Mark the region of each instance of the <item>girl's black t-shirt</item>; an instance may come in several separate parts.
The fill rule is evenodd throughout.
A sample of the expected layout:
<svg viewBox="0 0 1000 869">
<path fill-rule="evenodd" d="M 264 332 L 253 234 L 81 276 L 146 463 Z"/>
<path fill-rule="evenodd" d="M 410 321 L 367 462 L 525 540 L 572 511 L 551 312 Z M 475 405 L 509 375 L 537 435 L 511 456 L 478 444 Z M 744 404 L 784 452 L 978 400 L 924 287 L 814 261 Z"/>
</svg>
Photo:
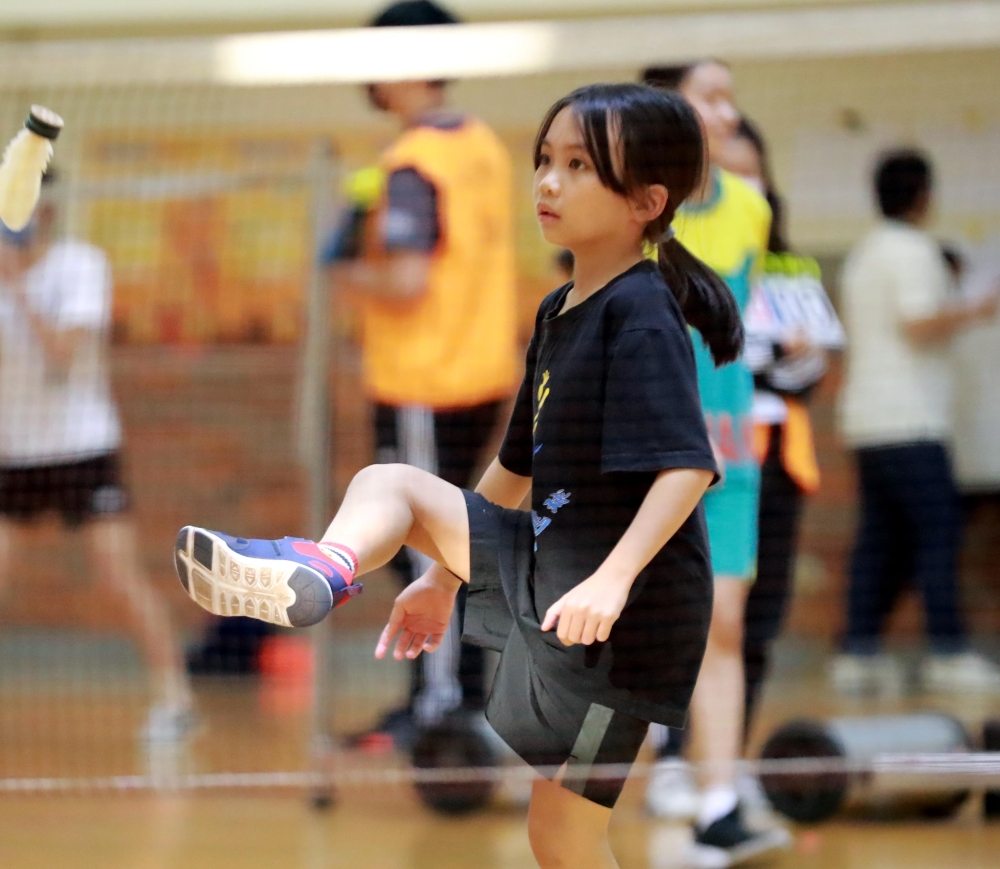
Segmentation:
<svg viewBox="0 0 1000 869">
<path fill-rule="evenodd" d="M 531 477 L 535 552 L 533 582 L 534 605 L 539 621 L 552 603 L 595 572 L 629 527 L 659 471 L 674 468 L 716 469 L 700 403 L 691 337 L 679 306 L 654 262 L 639 263 L 578 305 L 561 314 L 571 283 L 553 292 L 541 303 L 527 354 L 526 371 L 499 456 L 502 465 L 515 474 Z M 553 632 L 525 637 L 537 663 L 567 690 L 645 720 L 682 727 L 704 650 L 712 604 L 712 576 L 703 508 L 699 506 L 633 583 L 627 604 L 606 643 L 565 648 Z"/>
</svg>

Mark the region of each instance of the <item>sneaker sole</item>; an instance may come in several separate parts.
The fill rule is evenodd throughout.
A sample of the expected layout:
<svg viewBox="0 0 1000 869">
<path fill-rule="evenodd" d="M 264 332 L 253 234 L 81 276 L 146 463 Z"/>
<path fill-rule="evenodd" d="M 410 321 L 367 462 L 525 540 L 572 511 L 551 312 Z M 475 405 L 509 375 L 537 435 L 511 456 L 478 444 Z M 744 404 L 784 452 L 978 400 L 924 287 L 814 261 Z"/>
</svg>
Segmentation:
<svg viewBox="0 0 1000 869">
<path fill-rule="evenodd" d="M 687 847 L 685 855 L 685 864 L 698 869 L 726 869 L 772 851 L 788 849 L 792 843 L 792 837 L 789 831 L 779 827 L 762 833 L 741 845 L 728 849 L 693 842 Z"/>
<path fill-rule="evenodd" d="M 308 627 L 321 621 L 333 608 L 334 596 L 329 582 L 321 573 L 306 566 L 279 559 L 248 558 L 234 551 L 220 538 L 211 532 L 201 528 L 186 526 L 180 531 L 175 544 L 175 567 L 180 581 L 189 597 L 205 610 L 220 616 L 244 616 L 286 627 Z"/>
</svg>

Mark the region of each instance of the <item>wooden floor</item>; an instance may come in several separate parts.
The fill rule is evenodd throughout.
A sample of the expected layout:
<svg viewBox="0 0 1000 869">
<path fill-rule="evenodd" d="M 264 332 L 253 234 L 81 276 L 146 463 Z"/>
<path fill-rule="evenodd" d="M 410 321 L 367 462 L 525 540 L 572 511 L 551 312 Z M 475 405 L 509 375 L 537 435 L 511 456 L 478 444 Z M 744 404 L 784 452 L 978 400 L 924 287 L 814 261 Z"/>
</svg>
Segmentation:
<svg viewBox="0 0 1000 869">
<path fill-rule="evenodd" d="M 492 809 L 465 819 L 447 819 L 424 810 L 407 784 L 351 785 L 340 792 L 337 804 L 325 814 L 311 808 L 305 792 L 291 788 L 169 791 L 149 789 L 182 774 L 258 773 L 289 772 L 300 776 L 310 768 L 310 684 L 270 684 L 265 680 L 198 680 L 196 690 L 202 727 L 183 751 L 148 752 L 135 739 L 150 700 L 141 664 L 126 644 L 96 644 L 92 639 L 8 634 L 0 637 L 0 869 L 354 869 L 530 869 L 535 866 L 527 842 L 523 809 Z M 981 801 L 973 798 L 959 816 L 948 821 L 879 823 L 844 819 L 796 832 L 795 849 L 763 865 L 784 869 L 992 869 L 1000 868 L 1000 823 L 988 825 L 981 818 Z M 807 648 L 784 649 L 767 688 L 754 745 L 777 724 L 797 716 L 859 715 L 937 708 L 960 716 L 974 735 L 985 718 L 1000 717 L 1000 697 L 910 695 L 885 700 L 845 700 L 830 691 L 822 675 L 822 655 Z M 341 733 L 366 724 L 405 693 L 406 667 L 370 662 L 373 638 L 367 630 L 354 638 L 340 637 L 332 664 L 331 723 Z M 642 811 L 644 781 L 629 781 L 613 820 L 613 844 L 623 869 L 674 869 L 689 832 L 684 827 L 651 821 Z M 71 779 L 109 782 L 140 789 L 45 795 L 38 791 Z M 380 761 L 356 757 L 346 762 L 377 771 Z M 383 767 L 400 769 L 401 760 L 386 759 Z M 18 782 L 26 783 L 26 793 L 9 792 Z"/>
<path fill-rule="evenodd" d="M 355 795 L 326 814 L 317 813 L 296 795 L 235 795 L 161 796 L 149 795 L 122 797 L 29 797 L 0 799 L 0 865 L 7 869 L 280 869 L 524 869 L 534 868 L 521 812 L 490 812 L 462 821 L 431 816 L 404 794 L 374 800 Z M 967 817 L 941 824 L 905 824 L 887 825 L 834 823 L 799 833 L 795 849 L 765 864 L 782 869 L 993 869 L 1000 864 L 1000 824 L 987 826 Z M 686 834 L 682 828 L 647 821 L 636 808 L 616 809 L 612 841 L 623 869 L 667 869 L 675 865 Z"/>
</svg>

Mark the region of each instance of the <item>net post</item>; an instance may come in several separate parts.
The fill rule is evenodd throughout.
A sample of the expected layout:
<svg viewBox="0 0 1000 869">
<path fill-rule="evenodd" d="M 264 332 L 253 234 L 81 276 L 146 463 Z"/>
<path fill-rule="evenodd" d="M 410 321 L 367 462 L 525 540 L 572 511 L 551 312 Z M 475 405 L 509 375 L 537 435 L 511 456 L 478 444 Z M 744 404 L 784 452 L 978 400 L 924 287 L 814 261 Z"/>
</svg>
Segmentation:
<svg viewBox="0 0 1000 869">
<path fill-rule="evenodd" d="M 298 451 L 305 477 L 307 500 L 307 532 L 310 538 L 320 540 L 329 517 L 331 436 L 330 365 L 336 355 L 332 350 L 333 331 L 330 327 L 330 298 L 328 278 L 318 256 L 332 223 L 333 206 L 331 193 L 335 176 L 335 156 L 332 144 L 328 139 L 316 139 L 308 172 L 308 182 L 312 189 L 311 226 L 312 246 L 304 309 L 305 315 L 298 415 Z M 311 798 L 315 807 L 324 808 L 332 802 L 333 791 L 328 779 L 332 777 L 336 748 L 329 726 L 330 703 L 328 670 L 329 656 L 329 631 L 324 621 L 310 628 L 315 663 L 309 762 L 317 777 Z"/>
</svg>

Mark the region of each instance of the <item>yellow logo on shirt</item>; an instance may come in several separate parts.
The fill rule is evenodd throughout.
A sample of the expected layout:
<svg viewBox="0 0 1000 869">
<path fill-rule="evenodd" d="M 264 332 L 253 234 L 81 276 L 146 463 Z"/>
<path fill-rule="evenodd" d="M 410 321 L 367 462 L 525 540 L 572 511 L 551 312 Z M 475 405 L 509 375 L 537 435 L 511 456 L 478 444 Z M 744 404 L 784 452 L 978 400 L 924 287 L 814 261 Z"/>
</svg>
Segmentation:
<svg viewBox="0 0 1000 869">
<path fill-rule="evenodd" d="M 550 374 L 548 370 L 543 373 L 541 383 L 538 388 L 537 393 L 537 409 L 534 417 L 533 432 L 537 429 L 537 427 L 541 411 L 551 391 L 548 385 L 550 378 Z"/>
</svg>

